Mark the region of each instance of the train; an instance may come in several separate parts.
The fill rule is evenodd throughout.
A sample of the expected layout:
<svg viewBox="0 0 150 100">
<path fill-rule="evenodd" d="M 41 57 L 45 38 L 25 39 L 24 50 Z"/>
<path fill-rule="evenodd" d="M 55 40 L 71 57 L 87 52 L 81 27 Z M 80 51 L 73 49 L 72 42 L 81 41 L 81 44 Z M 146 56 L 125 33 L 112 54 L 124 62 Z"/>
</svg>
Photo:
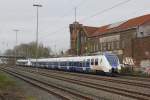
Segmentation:
<svg viewBox="0 0 150 100">
<path fill-rule="evenodd" d="M 120 64 L 119 59 L 115 54 L 109 53 L 103 53 L 101 54 L 89 56 L 84 56 L 68 57 L 53 58 L 49 58 L 33 59 L 20 59 L 16 61 L 16 65 L 22 66 L 35 67 L 41 68 L 54 69 L 69 71 L 84 72 L 96 72 L 113 73 L 120 73 L 118 72 L 122 69 L 121 68 Z"/>
</svg>

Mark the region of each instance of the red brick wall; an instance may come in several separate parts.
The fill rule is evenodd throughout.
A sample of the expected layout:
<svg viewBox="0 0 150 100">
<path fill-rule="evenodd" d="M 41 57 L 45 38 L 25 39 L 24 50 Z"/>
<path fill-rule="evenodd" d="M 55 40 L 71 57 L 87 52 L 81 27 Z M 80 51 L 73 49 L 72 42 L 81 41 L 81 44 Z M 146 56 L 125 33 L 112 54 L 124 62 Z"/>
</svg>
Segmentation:
<svg viewBox="0 0 150 100">
<path fill-rule="evenodd" d="M 125 31 L 121 33 L 119 34 L 121 34 L 120 39 L 124 44 L 124 47 L 122 48 L 124 53 L 123 54 L 123 58 L 128 57 L 132 57 L 134 52 L 133 52 L 132 48 L 133 49 L 132 45 L 133 47 L 133 43 L 132 42 L 135 37 L 136 33 L 136 29 L 132 29 L 130 30 Z"/>
<path fill-rule="evenodd" d="M 148 37 L 138 38 L 133 40 L 133 45 L 134 43 L 133 48 L 133 53 L 134 51 L 133 56 L 133 57 L 136 61 L 136 65 L 139 65 L 141 60 L 148 59 L 150 59 L 150 36 Z"/>
</svg>

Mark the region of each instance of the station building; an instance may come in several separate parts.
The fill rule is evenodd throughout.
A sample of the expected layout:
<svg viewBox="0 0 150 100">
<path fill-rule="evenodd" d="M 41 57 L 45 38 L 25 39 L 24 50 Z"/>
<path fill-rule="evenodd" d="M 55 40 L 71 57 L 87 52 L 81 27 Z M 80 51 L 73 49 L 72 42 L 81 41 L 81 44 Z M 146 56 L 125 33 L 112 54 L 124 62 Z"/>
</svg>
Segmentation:
<svg viewBox="0 0 150 100">
<path fill-rule="evenodd" d="M 98 27 L 89 26 L 85 26 L 79 23 L 80 22 L 75 22 L 69 26 L 70 28 L 70 53 L 73 55 L 81 55 L 94 54 L 102 52 L 110 52 L 114 53 L 118 55 L 122 63 L 128 62 L 126 61 L 131 59 L 127 59 L 127 58 L 131 58 L 132 59 L 131 63 L 138 66 L 140 65 L 142 61 L 149 60 L 150 62 L 150 14 L 145 15 L 141 16 L 135 18 L 123 21 L 116 23 L 111 24 Z"/>
</svg>

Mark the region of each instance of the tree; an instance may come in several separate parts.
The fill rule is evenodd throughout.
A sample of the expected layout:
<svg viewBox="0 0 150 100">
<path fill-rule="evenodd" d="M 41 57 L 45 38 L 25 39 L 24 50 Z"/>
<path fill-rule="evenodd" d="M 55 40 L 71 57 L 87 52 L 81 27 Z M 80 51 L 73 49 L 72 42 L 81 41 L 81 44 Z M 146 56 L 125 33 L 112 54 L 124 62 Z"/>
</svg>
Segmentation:
<svg viewBox="0 0 150 100">
<path fill-rule="evenodd" d="M 36 58 L 36 43 L 34 42 L 32 42 L 28 44 L 21 44 L 17 46 L 15 46 L 13 50 L 8 49 L 10 50 L 6 50 L 5 54 L 8 55 L 15 55 L 15 50 L 17 52 L 17 56 L 23 56 L 29 58 Z M 52 53 L 52 52 L 51 48 L 46 47 L 45 48 L 41 42 L 38 46 L 38 58 L 43 57 L 50 57 Z"/>
<path fill-rule="evenodd" d="M 8 56 L 6 55 L 11 55 L 9 56 L 14 55 L 14 51 L 10 49 L 7 49 L 4 54 L 4 55 Z"/>
</svg>

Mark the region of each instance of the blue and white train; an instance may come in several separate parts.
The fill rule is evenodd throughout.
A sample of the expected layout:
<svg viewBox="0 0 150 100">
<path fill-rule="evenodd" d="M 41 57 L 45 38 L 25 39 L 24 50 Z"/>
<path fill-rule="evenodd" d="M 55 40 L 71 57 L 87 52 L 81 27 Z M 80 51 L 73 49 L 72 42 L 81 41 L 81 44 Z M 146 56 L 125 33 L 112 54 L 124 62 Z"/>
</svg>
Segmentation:
<svg viewBox="0 0 150 100">
<path fill-rule="evenodd" d="M 90 56 L 86 56 L 70 57 L 53 58 L 39 59 L 35 60 L 37 59 L 20 60 L 17 60 L 16 64 L 18 65 L 25 66 L 36 67 L 43 68 L 54 69 L 58 69 L 70 71 L 81 71 L 86 72 L 101 71 L 107 73 L 112 73 L 117 72 L 117 74 L 120 70 L 121 69 L 120 64 L 118 57 L 114 54 L 108 53 L 104 53 L 102 54 Z"/>
</svg>

